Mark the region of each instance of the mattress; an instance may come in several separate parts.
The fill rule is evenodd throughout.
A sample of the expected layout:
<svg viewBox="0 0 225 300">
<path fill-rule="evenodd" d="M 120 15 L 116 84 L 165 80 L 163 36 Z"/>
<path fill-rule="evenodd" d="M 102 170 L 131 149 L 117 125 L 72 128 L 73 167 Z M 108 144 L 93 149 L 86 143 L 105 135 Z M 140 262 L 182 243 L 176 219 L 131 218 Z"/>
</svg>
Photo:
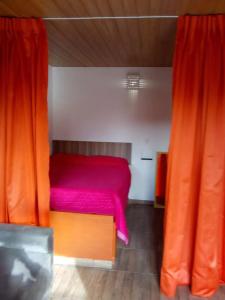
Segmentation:
<svg viewBox="0 0 225 300">
<path fill-rule="evenodd" d="M 50 177 L 51 191 L 50 202 L 51 210 L 67 212 L 72 212 L 109 215 L 114 216 L 117 232 L 117 236 L 127 244 L 128 242 L 128 233 L 125 215 L 125 210 L 127 205 L 129 188 L 130 188 L 131 176 L 128 163 L 125 159 L 105 156 L 89 156 L 65 154 L 56 154 L 51 157 L 50 162 Z"/>
</svg>

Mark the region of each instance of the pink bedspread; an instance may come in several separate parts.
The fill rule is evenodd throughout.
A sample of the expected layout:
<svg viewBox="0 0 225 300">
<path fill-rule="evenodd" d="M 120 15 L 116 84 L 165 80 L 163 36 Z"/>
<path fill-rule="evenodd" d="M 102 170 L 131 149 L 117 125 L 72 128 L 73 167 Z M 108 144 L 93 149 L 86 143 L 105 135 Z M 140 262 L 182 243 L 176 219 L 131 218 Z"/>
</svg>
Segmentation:
<svg viewBox="0 0 225 300">
<path fill-rule="evenodd" d="M 73 212 L 109 215 L 114 215 L 118 237 L 128 244 L 128 233 L 125 215 L 125 210 L 127 203 L 131 177 L 128 163 L 125 159 L 105 156 L 86 156 L 78 155 L 58 154 L 51 157 L 50 164 L 51 200 L 51 209 L 56 211 Z"/>
</svg>

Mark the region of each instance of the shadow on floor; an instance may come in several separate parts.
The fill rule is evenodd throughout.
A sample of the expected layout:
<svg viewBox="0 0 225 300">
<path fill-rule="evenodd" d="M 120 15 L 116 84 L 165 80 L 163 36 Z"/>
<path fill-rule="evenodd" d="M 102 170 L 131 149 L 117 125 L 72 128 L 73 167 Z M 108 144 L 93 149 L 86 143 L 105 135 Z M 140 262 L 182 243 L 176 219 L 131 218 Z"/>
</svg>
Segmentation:
<svg viewBox="0 0 225 300">
<path fill-rule="evenodd" d="M 49 299 L 50 289 L 52 278 L 52 231 L 48 228 L 29 226 L 21 226 L 9 224 L 0 224 L 0 299 L 5 300 L 45 300 Z"/>
</svg>

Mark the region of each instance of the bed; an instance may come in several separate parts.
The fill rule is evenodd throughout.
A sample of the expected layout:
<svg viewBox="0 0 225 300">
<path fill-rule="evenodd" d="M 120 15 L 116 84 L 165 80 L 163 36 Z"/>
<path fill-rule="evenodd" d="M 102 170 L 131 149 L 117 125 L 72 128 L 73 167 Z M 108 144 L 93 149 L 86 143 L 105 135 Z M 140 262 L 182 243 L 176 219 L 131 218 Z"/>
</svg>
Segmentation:
<svg viewBox="0 0 225 300">
<path fill-rule="evenodd" d="M 53 141 L 53 155 L 50 161 L 51 200 L 50 202 L 51 208 L 50 221 L 55 233 L 55 249 L 56 255 L 77 258 L 83 258 L 95 260 L 105 260 L 114 261 L 116 248 L 116 234 L 126 245 L 128 242 L 128 232 L 126 224 L 125 211 L 127 203 L 131 177 L 128 163 L 129 164 L 131 153 L 131 145 L 128 143 L 110 143 Z"/>
</svg>

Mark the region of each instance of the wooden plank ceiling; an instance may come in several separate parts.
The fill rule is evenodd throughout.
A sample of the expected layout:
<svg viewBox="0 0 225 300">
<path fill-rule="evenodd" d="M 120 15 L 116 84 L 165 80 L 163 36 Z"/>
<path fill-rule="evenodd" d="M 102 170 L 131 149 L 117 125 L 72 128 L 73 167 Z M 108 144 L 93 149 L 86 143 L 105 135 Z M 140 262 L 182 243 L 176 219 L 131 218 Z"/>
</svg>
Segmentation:
<svg viewBox="0 0 225 300">
<path fill-rule="evenodd" d="M 161 18 L 159 19 L 137 19 L 89 20 L 45 20 L 48 33 L 49 45 L 49 63 L 54 66 L 60 66 L 117 67 L 125 66 L 162 67 L 171 66 L 173 53 L 177 19 L 172 19 Z M 206 14 L 225 13 L 225 0 L 28 0 L 1 0 L 0 5 L 0 16 L 37 17 L 77 17 L 122 16 L 161 15 L 182 15 L 187 13 L 194 14 Z"/>
</svg>

